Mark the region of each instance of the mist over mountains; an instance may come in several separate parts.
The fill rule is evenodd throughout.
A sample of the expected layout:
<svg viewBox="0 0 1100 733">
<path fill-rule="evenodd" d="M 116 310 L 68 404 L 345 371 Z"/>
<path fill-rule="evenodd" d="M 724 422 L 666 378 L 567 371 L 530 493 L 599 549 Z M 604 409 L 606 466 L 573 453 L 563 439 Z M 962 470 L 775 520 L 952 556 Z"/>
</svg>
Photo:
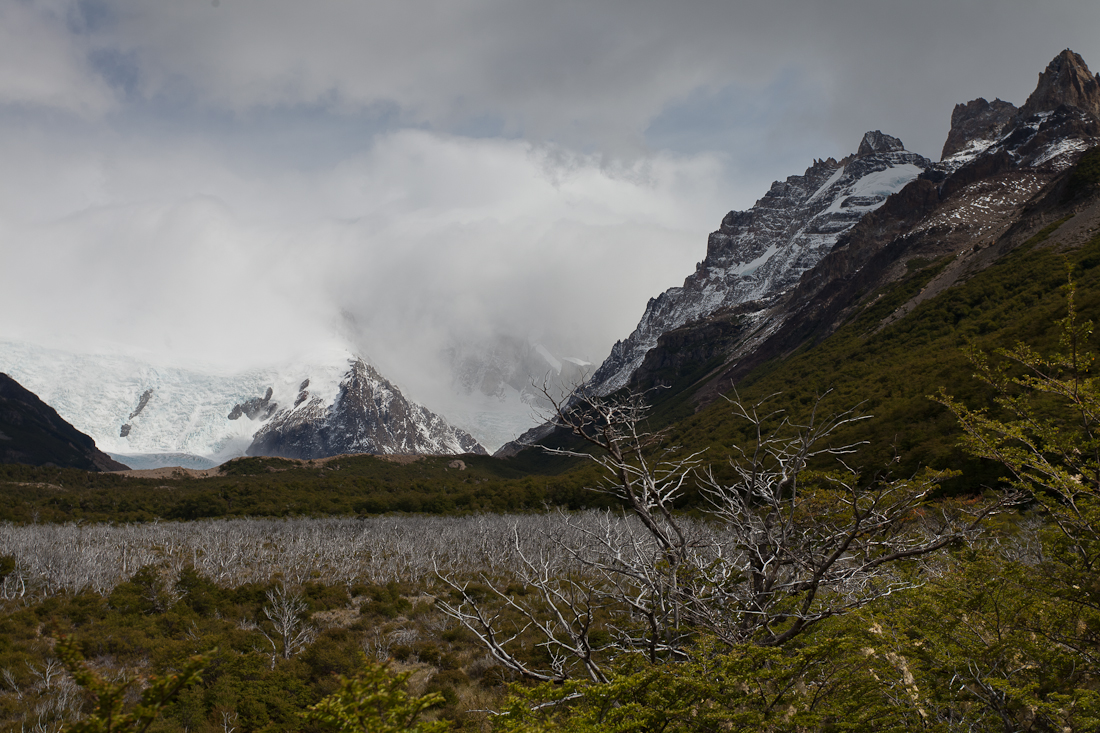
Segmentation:
<svg viewBox="0 0 1100 733">
<path fill-rule="evenodd" d="M 358 356 L 372 333 L 346 312 L 334 334 L 301 334 L 303 343 L 328 341 L 328 348 L 308 347 L 302 359 L 241 371 L 168 366 L 136 357 L 50 350 L 26 341 L 7 341 L 0 350 L 0 365 L 118 460 L 149 466 L 185 464 L 203 468 L 246 453 L 308 458 L 347 452 L 398 453 L 452 453 L 493 451 L 539 421 L 548 406 L 540 391 L 562 394 L 589 377 L 587 388 L 599 394 L 677 383 L 692 373 L 697 397 L 704 402 L 732 385 L 753 366 L 823 338 L 860 307 L 862 295 L 906 276 L 914 264 L 957 255 L 929 289 L 890 317 L 899 320 L 919 302 L 991 262 L 1012 246 L 1005 238 L 1044 191 L 1097 141 L 1100 84 L 1079 55 L 1067 49 L 1051 61 L 1023 106 L 980 98 L 955 106 L 940 162 L 906 150 L 901 140 L 877 129 L 866 133 L 854 152 L 840 159 L 818 159 L 802 174 L 777 181 L 750 210 L 729 212 L 708 239 L 705 257 L 683 284 L 651 299 L 634 333 L 616 344 L 598 370 L 584 357 L 554 351 L 539 340 L 503 335 L 452 341 L 420 372 L 385 372 L 387 340 L 370 345 L 371 361 Z M 406 398 L 398 384 L 433 384 L 427 406 Z"/>
</svg>

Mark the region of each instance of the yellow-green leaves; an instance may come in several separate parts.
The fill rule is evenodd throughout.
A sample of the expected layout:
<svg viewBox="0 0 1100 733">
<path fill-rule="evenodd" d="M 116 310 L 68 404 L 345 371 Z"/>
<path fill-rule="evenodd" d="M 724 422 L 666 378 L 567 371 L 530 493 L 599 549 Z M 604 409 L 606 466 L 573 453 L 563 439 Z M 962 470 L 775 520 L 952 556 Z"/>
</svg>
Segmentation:
<svg viewBox="0 0 1100 733">
<path fill-rule="evenodd" d="M 445 721 L 425 722 L 417 720 L 425 711 L 445 703 L 441 693 L 431 693 L 418 697 L 409 695 L 406 689 L 410 672 L 392 674 L 385 665 L 370 661 L 364 656 L 362 669 L 353 677 L 340 676 L 338 690 L 310 708 L 303 716 L 308 721 L 340 733 L 435 733 L 447 730 L 450 724 Z"/>
</svg>

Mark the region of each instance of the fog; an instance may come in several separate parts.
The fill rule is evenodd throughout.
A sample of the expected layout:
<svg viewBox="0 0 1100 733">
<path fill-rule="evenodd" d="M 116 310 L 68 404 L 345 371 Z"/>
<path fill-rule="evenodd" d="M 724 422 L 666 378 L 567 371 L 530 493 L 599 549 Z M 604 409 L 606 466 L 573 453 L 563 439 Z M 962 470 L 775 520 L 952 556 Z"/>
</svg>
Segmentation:
<svg viewBox="0 0 1100 733">
<path fill-rule="evenodd" d="M 909 149 L 938 159 L 953 104 L 981 96 L 1022 103 L 1050 59 L 1067 46 L 1100 66 L 1100 10 L 1093 3 L 1043 2 L 1012 8 L 987 0 L 971 2 L 549 3 L 488 0 L 353 3 L 232 0 L 163 3 L 13 0 L 0 10 L 0 336 L 75 350 L 121 349 L 175 364 L 241 368 L 302 355 L 337 342 L 362 353 L 416 400 L 440 401 L 450 382 L 439 353 L 450 345 L 510 337 L 544 344 L 551 352 L 597 363 L 632 330 L 650 297 L 683 281 L 705 254 L 706 237 L 728 210 L 750 207 L 773 180 L 800 173 L 816 158 L 853 153 L 864 131 L 876 128 L 901 138 Z"/>
</svg>

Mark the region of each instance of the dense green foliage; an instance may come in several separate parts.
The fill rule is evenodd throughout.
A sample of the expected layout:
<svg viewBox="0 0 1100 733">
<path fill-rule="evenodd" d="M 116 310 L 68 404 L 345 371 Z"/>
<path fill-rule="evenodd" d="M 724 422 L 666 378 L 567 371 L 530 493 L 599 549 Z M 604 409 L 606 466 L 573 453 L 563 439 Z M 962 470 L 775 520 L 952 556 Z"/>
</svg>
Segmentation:
<svg viewBox="0 0 1100 733">
<path fill-rule="evenodd" d="M 408 695 L 406 688 L 411 672 L 390 675 L 385 665 L 369 661 L 363 656 L 361 669 L 351 677 L 340 675 L 337 690 L 310 708 L 304 716 L 306 720 L 320 724 L 323 728 L 340 733 L 436 733 L 448 729 L 446 721 L 422 722 L 418 720 L 424 712 L 445 702 L 445 697 L 437 691 L 418 697 Z"/>
<path fill-rule="evenodd" d="M 313 631 L 311 641 L 288 658 L 272 653 L 273 622 L 266 615 L 279 584 L 220 587 L 186 566 L 174 578 L 167 568 L 148 566 L 104 597 L 91 592 L 42 598 L 32 602 L 5 602 L 0 613 L 0 726 L 55 731 L 60 723 L 86 715 L 86 730 L 141 730 L 160 714 L 148 730 L 171 731 L 280 731 L 332 729 L 326 716 L 365 715 L 352 709 L 372 690 L 414 718 L 431 706 L 459 724 L 469 725 L 478 718 L 463 713 L 508 679 L 483 661 L 483 652 L 463 632 L 447 627 L 430 603 L 419 599 L 423 589 L 398 584 L 349 586 L 308 583 L 296 591 L 304 605 L 294 622 Z M 395 658 L 385 675 L 375 664 L 365 664 L 363 649 Z M 309 706 L 318 706 L 307 720 L 302 718 Z M 63 674 L 58 658 L 73 674 Z M 84 691 L 74 688 L 72 676 Z"/>
<path fill-rule="evenodd" d="M 143 733 L 155 723 L 161 710 L 175 699 L 183 689 L 199 681 L 200 675 L 208 660 L 201 655 L 196 655 L 186 662 L 181 670 L 164 678 L 150 677 L 138 700 L 129 710 L 124 709 L 127 696 L 136 681 L 128 678 L 120 682 L 105 680 L 88 666 L 72 639 L 62 639 L 55 645 L 55 650 L 73 680 L 94 698 L 94 707 L 90 715 L 69 724 L 68 728 L 76 733 Z"/>
<path fill-rule="evenodd" d="M 425 457 L 409 462 L 398 462 L 362 454 L 325 462 L 294 462 L 276 458 L 241 458 L 224 465 L 222 474 L 206 478 L 191 478 L 182 473 L 172 477 L 154 479 L 13 464 L 0 464 L 0 521 L 20 522 L 109 521 L 135 522 L 168 519 L 189 520 L 212 517 L 362 515 L 402 512 L 447 514 L 541 510 L 546 505 L 578 508 L 598 498 L 583 488 L 592 484 L 593 473 L 587 465 L 563 474 L 532 473 L 515 467 L 513 463 L 482 456 L 462 456 L 465 469 L 450 467 L 453 457 Z M 558 458 L 556 467 L 577 465 Z"/>
</svg>

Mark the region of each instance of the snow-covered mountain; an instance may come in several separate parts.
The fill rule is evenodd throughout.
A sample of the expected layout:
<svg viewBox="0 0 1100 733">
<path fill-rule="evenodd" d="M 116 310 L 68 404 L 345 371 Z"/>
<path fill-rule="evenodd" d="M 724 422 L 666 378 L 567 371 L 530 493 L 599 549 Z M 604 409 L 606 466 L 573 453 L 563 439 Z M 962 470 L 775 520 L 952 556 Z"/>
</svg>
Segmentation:
<svg viewBox="0 0 1100 733">
<path fill-rule="evenodd" d="M 348 370 L 339 383 L 339 391 L 334 401 L 313 392 L 310 380 L 303 381 L 292 405 L 275 410 L 269 409 L 266 399 L 249 405 L 249 411 L 272 415 L 257 432 L 247 452 L 251 455 L 275 455 L 291 458 L 310 459 L 346 453 L 402 454 L 435 454 L 486 453 L 485 449 L 470 435 L 449 425 L 443 418 L 405 399 L 397 388 L 361 359 L 353 359 Z"/>
<path fill-rule="evenodd" d="M 0 342 L 0 371 L 6 372 L 49 404 L 67 421 L 93 438 L 100 449 L 133 468 L 165 466 L 209 467 L 246 453 L 260 428 L 306 404 L 321 412 L 336 405 L 345 392 L 345 383 L 361 361 L 346 351 L 333 349 L 304 361 L 235 373 L 164 366 L 124 354 L 77 354 L 21 342 Z M 421 442 L 424 452 L 457 452 L 475 449 L 476 441 L 424 408 L 407 403 L 411 420 L 422 422 L 425 434 L 438 436 L 436 442 Z M 408 443 L 404 432 L 387 443 L 384 428 L 375 437 L 376 452 L 403 452 Z M 350 430 L 375 428 L 345 423 L 342 428 Z M 387 382 L 388 390 L 399 397 L 400 393 Z"/>
<path fill-rule="evenodd" d="M 625 385 L 662 334 L 726 308 L 757 301 L 760 311 L 792 287 L 831 250 L 841 235 L 933 164 L 918 154 L 906 151 L 900 140 L 877 131 L 865 133 L 856 153 L 840 161 L 832 159 L 817 161 L 803 173 L 777 182 L 750 210 L 726 214 L 719 230 L 709 236 L 706 257 L 680 287 L 670 289 L 650 301 L 636 330 L 624 341 L 616 342 L 608 358 L 594 374 L 589 386 L 598 394 L 607 394 Z"/>
</svg>

